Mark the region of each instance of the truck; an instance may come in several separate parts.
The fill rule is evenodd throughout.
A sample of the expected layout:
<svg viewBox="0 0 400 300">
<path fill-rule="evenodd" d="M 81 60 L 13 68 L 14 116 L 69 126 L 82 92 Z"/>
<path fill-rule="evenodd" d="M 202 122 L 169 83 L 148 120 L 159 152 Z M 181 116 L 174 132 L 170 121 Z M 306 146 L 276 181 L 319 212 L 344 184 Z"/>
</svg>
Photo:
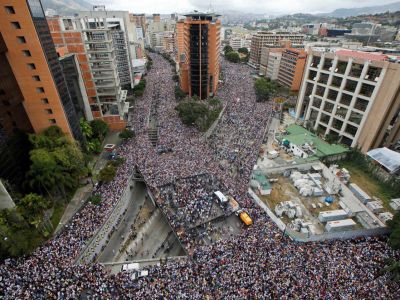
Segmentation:
<svg viewBox="0 0 400 300">
<path fill-rule="evenodd" d="M 246 225 L 249 226 L 253 224 L 253 222 L 251 218 L 248 214 L 247 212 L 242 209 L 241 209 L 237 211 L 236 210 L 236 215 L 239 216 L 240 220 Z"/>
</svg>

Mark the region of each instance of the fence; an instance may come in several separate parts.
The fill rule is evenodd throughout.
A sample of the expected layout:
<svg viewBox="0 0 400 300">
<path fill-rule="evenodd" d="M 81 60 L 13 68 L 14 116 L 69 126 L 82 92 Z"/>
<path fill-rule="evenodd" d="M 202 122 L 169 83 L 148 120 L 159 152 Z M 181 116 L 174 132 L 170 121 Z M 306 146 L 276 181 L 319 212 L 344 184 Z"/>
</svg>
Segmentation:
<svg viewBox="0 0 400 300">
<path fill-rule="evenodd" d="M 390 229 L 386 227 L 375 228 L 371 229 L 361 229 L 348 231 L 338 232 L 325 233 L 311 236 L 295 231 L 291 229 L 283 223 L 257 195 L 249 188 L 248 192 L 255 202 L 257 204 L 262 208 L 283 233 L 285 235 L 289 237 L 293 240 L 299 242 L 309 242 L 322 241 L 336 239 L 351 239 L 359 237 L 363 237 L 383 235 L 387 235 L 390 233 Z"/>
</svg>

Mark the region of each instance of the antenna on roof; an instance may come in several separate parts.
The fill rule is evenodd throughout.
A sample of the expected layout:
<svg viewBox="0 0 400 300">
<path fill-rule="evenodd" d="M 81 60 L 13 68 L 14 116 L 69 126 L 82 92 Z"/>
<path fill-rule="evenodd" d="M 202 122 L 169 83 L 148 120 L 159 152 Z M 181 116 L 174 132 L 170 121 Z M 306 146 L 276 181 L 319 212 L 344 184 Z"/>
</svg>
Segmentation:
<svg viewBox="0 0 400 300">
<path fill-rule="evenodd" d="M 214 11 L 213 7 L 212 6 L 212 0 L 210 0 L 209 4 L 208 13 L 213 13 Z"/>
</svg>

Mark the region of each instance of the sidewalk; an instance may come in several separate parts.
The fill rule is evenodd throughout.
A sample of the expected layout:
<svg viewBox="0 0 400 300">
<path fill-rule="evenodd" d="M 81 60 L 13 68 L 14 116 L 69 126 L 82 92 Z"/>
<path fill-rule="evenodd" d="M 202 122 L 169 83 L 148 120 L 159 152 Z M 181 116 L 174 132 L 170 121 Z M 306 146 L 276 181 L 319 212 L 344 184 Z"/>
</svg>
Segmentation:
<svg viewBox="0 0 400 300">
<path fill-rule="evenodd" d="M 56 229 L 53 234 L 57 234 L 63 227 L 65 225 L 69 222 L 76 213 L 82 206 L 85 203 L 86 199 L 91 192 L 92 190 L 92 186 L 93 185 L 89 184 L 85 186 L 78 189 L 73 197 L 67 206 L 64 212 Z"/>
</svg>

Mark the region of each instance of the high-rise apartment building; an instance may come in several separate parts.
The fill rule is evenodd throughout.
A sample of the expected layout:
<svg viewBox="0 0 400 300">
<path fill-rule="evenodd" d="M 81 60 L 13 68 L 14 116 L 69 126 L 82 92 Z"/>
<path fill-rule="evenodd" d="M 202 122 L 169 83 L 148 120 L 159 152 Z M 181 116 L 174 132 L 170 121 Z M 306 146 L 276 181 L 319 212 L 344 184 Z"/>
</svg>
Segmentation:
<svg viewBox="0 0 400 300">
<path fill-rule="evenodd" d="M 304 50 L 296 49 L 290 48 L 292 49 L 286 49 L 282 51 L 280 62 L 278 78 L 278 82 L 282 85 L 288 87 L 292 91 L 299 91 L 306 62 L 307 55 Z"/>
<path fill-rule="evenodd" d="M 393 146 L 400 138 L 400 64 L 389 62 L 388 57 L 382 54 L 345 50 L 338 50 L 334 52 L 311 52 L 308 57 L 307 64 L 296 109 L 296 119 L 304 121 L 306 126 L 310 127 L 322 134 L 329 134 L 338 138 L 341 143 L 354 147 L 359 146 L 363 152 L 382 146 Z"/>
<path fill-rule="evenodd" d="M 97 6 L 96 10 L 78 12 L 76 15 L 78 18 L 86 20 L 80 24 L 96 27 L 96 22 L 102 22 L 105 24 L 98 24 L 107 28 L 114 46 L 114 50 L 119 78 L 123 89 L 128 89 L 133 88 L 133 81 L 132 60 L 136 58 L 136 49 L 134 41 L 136 40 L 136 29 L 130 26 L 131 23 L 128 11 L 107 11 L 104 6 Z M 89 28 L 83 27 L 85 29 Z"/>
<path fill-rule="evenodd" d="M 262 47 L 275 47 L 279 46 L 281 41 L 290 41 L 294 47 L 302 45 L 304 40 L 304 35 L 295 33 L 277 33 L 271 32 L 261 31 L 253 35 L 251 42 L 251 47 L 249 63 L 251 66 L 258 69 L 260 65 L 261 51 Z"/>
<path fill-rule="evenodd" d="M 18 0 L 10 1 L 6 0 L 1 2 L 0 9 L 0 29 L 4 43 L 2 48 L 3 52 L 3 61 L 6 57 L 9 66 L 10 78 L 14 75 L 23 99 L 23 107 L 34 132 L 40 132 L 52 125 L 58 125 L 67 135 L 83 142 L 79 121 L 76 115 L 62 71 L 40 0 Z M 17 93 L 11 99 L 15 100 L 19 97 L 18 92 L 11 90 L 15 83 L 11 83 L 3 89 L 5 94 Z"/>
<path fill-rule="evenodd" d="M 101 118 L 106 121 L 112 130 L 119 130 L 125 127 L 127 114 L 129 107 L 129 103 L 125 102 L 127 94 L 127 90 L 122 90 L 117 64 L 117 53 L 115 49 L 115 45 L 113 39 L 113 29 L 109 27 L 106 18 L 79 18 L 80 30 L 82 31 L 90 70 L 93 77 L 94 84 L 96 91 L 96 98 L 91 97 L 90 102 L 92 113 L 95 118 Z"/>
<path fill-rule="evenodd" d="M 60 57 L 64 57 L 66 55 L 75 55 L 75 57 L 78 62 L 80 70 L 79 70 L 84 84 L 85 92 L 82 92 L 84 105 L 83 106 L 85 109 L 84 114 L 87 120 L 93 120 L 93 115 L 89 105 L 88 109 L 89 102 L 95 102 L 97 98 L 97 94 L 94 83 L 86 51 L 85 45 L 82 38 L 82 34 L 80 30 L 78 30 L 78 26 L 74 18 L 68 17 L 55 16 L 53 17 L 47 17 L 47 20 L 51 35 L 56 48 L 56 50 Z"/>
<path fill-rule="evenodd" d="M 186 19 L 177 23 L 176 36 L 177 46 L 177 56 L 179 65 L 180 85 L 183 91 L 187 92 L 191 96 L 196 95 L 203 99 L 208 97 L 214 94 L 218 84 L 220 67 L 219 63 L 220 49 L 220 34 L 221 22 L 216 14 L 195 12 L 186 15 Z"/>
</svg>

